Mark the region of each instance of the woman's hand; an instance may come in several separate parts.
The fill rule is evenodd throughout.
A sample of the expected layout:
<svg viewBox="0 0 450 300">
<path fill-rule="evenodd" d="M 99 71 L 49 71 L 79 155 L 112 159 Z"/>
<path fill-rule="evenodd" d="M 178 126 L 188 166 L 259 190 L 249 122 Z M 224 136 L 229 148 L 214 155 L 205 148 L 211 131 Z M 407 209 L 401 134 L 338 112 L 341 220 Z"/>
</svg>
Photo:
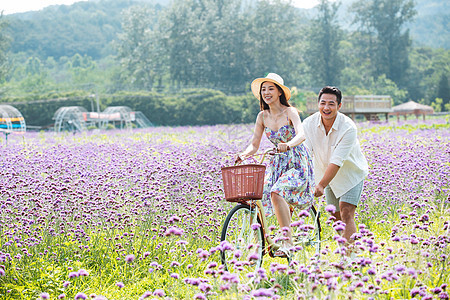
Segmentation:
<svg viewBox="0 0 450 300">
<path fill-rule="evenodd" d="M 237 154 L 236 158 L 235 159 L 235 164 L 237 164 L 241 163 L 244 159 L 243 155 L 241 154 Z"/>
<path fill-rule="evenodd" d="M 285 152 L 289 150 L 290 150 L 290 146 L 286 143 L 279 143 L 277 146 L 277 150 L 280 152 Z"/>
</svg>

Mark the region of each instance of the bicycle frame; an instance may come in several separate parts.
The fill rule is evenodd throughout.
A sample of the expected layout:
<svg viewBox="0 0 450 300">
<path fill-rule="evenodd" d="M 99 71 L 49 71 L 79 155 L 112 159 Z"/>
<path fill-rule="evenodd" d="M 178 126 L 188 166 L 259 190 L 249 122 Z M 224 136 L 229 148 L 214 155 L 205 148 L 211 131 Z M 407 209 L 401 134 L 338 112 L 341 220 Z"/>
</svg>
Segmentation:
<svg viewBox="0 0 450 300">
<path fill-rule="evenodd" d="M 280 246 L 274 242 L 274 241 L 270 236 L 268 233 L 269 231 L 267 219 L 265 215 L 264 210 L 261 199 L 257 199 L 259 200 L 251 200 L 243 201 L 243 203 L 247 204 L 250 206 L 251 212 L 255 207 L 259 208 L 257 210 L 257 214 L 251 214 L 250 224 L 254 224 L 257 223 L 257 217 L 260 217 L 259 218 L 261 223 L 263 234 L 263 238 L 267 241 L 266 246 L 263 252 L 263 256 L 267 250 L 271 255 L 270 249 L 275 250 L 277 250 Z"/>
</svg>

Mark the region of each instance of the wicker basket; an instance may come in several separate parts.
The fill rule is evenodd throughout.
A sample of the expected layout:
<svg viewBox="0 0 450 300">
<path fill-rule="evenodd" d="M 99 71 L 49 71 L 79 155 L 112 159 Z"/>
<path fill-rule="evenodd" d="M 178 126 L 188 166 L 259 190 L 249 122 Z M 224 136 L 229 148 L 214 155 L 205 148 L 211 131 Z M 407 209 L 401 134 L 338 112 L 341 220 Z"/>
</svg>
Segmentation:
<svg viewBox="0 0 450 300">
<path fill-rule="evenodd" d="M 263 194 L 263 190 L 265 170 L 265 166 L 257 164 L 248 164 L 244 165 L 240 165 L 222 168 L 222 176 L 225 195 L 225 200 L 232 202 L 237 202 L 240 200 L 244 200 L 261 199 Z"/>
</svg>

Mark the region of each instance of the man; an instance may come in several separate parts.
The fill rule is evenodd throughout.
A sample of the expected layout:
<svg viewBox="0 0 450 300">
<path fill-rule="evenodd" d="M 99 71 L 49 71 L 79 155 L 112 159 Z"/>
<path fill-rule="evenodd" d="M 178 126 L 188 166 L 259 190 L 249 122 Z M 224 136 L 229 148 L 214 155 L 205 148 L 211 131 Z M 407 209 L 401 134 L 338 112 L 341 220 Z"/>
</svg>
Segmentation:
<svg viewBox="0 0 450 300">
<path fill-rule="evenodd" d="M 340 220 L 346 224 L 342 235 L 350 244 L 354 241 L 350 238 L 356 231 L 354 216 L 356 208 L 360 200 L 364 179 L 368 173 L 368 165 L 366 159 L 362 153 L 357 136 L 357 129 L 355 124 L 350 118 L 339 112 L 341 107 L 342 93 L 338 88 L 326 86 L 318 94 L 318 105 L 319 111 L 304 120 L 303 124 L 307 145 L 313 154 L 316 185 L 314 196 L 318 197 L 325 195 L 327 203 L 335 206 L 336 210 L 333 214 L 336 220 Z"/>
</svg>

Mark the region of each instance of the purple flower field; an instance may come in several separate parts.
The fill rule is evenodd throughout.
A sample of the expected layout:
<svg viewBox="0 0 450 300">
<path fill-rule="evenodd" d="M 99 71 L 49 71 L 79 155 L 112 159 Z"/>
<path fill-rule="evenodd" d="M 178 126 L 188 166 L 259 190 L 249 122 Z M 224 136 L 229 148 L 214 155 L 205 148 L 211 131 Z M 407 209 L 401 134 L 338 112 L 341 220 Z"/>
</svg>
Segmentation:
<svg viewBox="0 0 450 300">
<path fill-rule="evenodd" d="M 289 266 L 285 259 L 264 257 L 263 267 L 251 274 L 227 273 L 221 265 L 219 252 L 221 225 L 233 204 L 223 200 L 220 168 L 231 164 L 234 155 L 248 144 L 253 126 L 245 125 L 165 128 L 161 127 L 131 131 L 92 132 L 79 134 L 30 133 L 9 136 L 7 145 L 1 138 L 0 178 L 0 299 L 237 299 L 413 299 L 449 299 L 450 265 L 450 125 L 448 118 L 434 121 L 381 124 L 359 123 L 361 146 L 369 162 L 370 170 L 357 213 L 358 232 L 356 242 L 359 252 L 356 258 L 344 266 L 340 263 L 342 249 L 330 222 L 323 198 L 316 203 L 322 213 L 323 241 L 320 255 L 292 261 Z M 268 141 L 264 141 L 263 147 L 270 147 Z"/>
</svg>

